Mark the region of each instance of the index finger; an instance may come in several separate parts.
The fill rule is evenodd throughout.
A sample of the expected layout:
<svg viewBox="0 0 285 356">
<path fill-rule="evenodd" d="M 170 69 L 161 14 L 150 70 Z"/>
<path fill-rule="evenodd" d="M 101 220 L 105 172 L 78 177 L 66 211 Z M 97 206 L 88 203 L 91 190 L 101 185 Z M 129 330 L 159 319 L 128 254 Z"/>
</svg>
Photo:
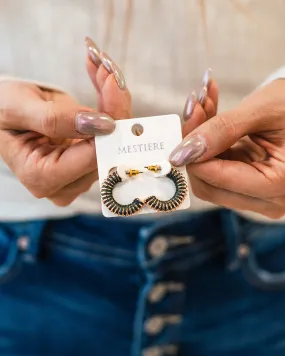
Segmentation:
<svg viewBox="0 0 285 356">
<path fill-rule="evenodd" d="M 37 87 L 20 82 L 18 83 L 11 82 L 6 84 L 5 90 L 1 90 L 0 115 L 0 129 L 5 130 L 30 131 L 37 132 L 52 138 L 78 138 L 94 136 L 98 134 L 107 134 L 112 132 L 115 128 L 115 121 L 108 115 L 97 112 L 91 108 L 79 105 L 74 100 L 58 100 L 58 96 L 52 96 L 50 100 L 45 100 L 44 96 L 41 96 Z"/>
</svg>

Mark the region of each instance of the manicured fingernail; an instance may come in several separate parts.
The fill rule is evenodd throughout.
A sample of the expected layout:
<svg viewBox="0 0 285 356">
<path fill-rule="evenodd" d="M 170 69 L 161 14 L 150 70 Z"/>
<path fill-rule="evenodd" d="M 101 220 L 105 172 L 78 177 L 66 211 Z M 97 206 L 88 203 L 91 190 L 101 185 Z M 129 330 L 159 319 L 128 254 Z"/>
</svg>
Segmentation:
<svg viewBox="0 0 285 356">
<path fill-rule="evenodd" d="M 109 116 L 105 114 L 93 112 L 78 112 L 76 116 L 75 124 L 75 128 L 78 133 L 85 135 L 90 135 L 92 136 L 100 134 L 107 134 L 113 132 L 115 128 L 115 121 Z"/>
<path fill-rule="evenodd" d="M 210 83 L 212 78 L 212 69 L 210 68 L 208 68 L 205 73 L 203 77 L 202 84 L 202 86 L 207 88 L 208 89 Z"/>
<path fill-rule="evenodd" d="M 106 53 L 102 52 L 101 51 L 100 56 L 102 63 L 106 69 L 110 74 L 113 73 L 114 73 L 115 79 L 119 88 L 122 90 L 123 90 L 126 88 L 126 84 L 124 76 L 122 72 L 118 66 Z"/>
<path fill-rule="evenodd" d="M 100 66 L 101 62 L 100 55 L 100 51 L 99 49 L 92 39 L 88 37 L 85 37 L 85 42 L 87 47 L 88 53 L 88 55 L 92 62 L 98 67 Z"/>
<path fill-rule="evenodd" d="M 113 68 L 114 73 L 117 84 L 121 90 L 125 90 L 126 86 L 126 82 L 123 74 L 120 68 L 116 65 L 114 65 Z"/>
<path fill-rule="evenodd" d="M 177 167 L 185 165 L 190 163 L 194 161 L 199 158 L 206 152 L 207 148 L 206 140 L 200 135 L 196 135 L 189 137 L 185 137 L 185 138 L 180 145 L 179 144 L 171 154 L 169 159 L 171 164 Z"/>
<path fill-rule="evenodd" d="M 185 121 L 189 120 L 194 110 L 194 109 L 197 99 L 196 93 L 197 92 L 193 91 L 192 92 L 187 99 L 185 105 L 183 113 L 184 122 Z"/>
<path fill-rule="evenodd" d="M 102 62 L 103 65 L 107 71 L 111 74 L 113 72 L 112 69 L 112 61 L 110 57 L 104 52 L 101 52 L 100 54 L 100 58 Z"/>
<path fill-rule="evenodd" d="M 204 86 L 201 90 L 199 94 L 198 99 L 199 103 L 203 106 L 205 103 L 207 97 L 207 93 L 208 91 L 206 86 Z"/>
</svg>

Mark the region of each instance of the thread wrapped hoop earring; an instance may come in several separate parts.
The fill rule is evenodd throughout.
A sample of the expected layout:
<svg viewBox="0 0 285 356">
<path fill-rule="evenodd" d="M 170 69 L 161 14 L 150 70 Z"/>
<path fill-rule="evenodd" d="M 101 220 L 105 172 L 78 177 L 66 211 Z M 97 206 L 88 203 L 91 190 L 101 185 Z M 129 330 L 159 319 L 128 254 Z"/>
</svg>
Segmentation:
<svg viewBox="0 0 285 356">
<path fill-rule="evenodd" d="M 138 198 L 134 199 L 132 203 L 124 205 L 121 204 L 116 201 L 113 195 L 113 191 L 116 185 L 122 182 L 122 179 L 117 172 L 109 174 L 103 183 L 101 189 L 101 195 L 103 204 L 113 213 L 118 216 L 126 216 L 133 215 L 141 211 L 144 206 L 148 206 L 153 209 L 160 212 L 170 212 L 176 210 L 183 202 L 187 194 L 188 189 L 186 179 L 179 171 L 172 167 L 169 173 L 165 177 L 173 181 L 175 188 L 175 193 L 171 199 L 164 201 L 159 199 L 155 196 L 150 196 L 143 201 Z M 130 178 L 144 172 L 133 169 L 131 169 L 125 172 Z M 157 165 L 144 167 L 150 171 L 156 173 L 160 171 L 161 167 Z"/>
<path fill-rule="evenodd" d="M 133 200 L 133 202 L 129 204 L 125 205 L 120 204 L 114 199 L 113 194 L 113 190 L 117 184 L 122 182 L 122 179 L 117 172 L 115 172 L 108 175 L 108 176 L 103 183 L 101 189 L 101 195 L 103 204 L 114 214 L 120 216 L 127 216 L 135 214 L 139 212 L 143 207 L 145 205 L 144 202 L 137 198 Z M 131 177 L 136 175 L 140 173 L 139 171 L 135 170 L 130 170 L 126 173 Z"/>
<path fill-rule="evenodd" d="M 166 176 L 168 179 L 172 180 L 175 186 L 176 190 L 172 198 L 166 201 L 160 200 L 154 196 L 151 196 L 146 199 L 145 202 L 148 206 L 157 211 L 164 212 L 168 212 L 176 210 L 183 202 L 187 194 L 187 183 L 185 177 L 179 171 L 172 167 L 170 172 Z M 159 169 L 156 165 L 154 169 Z"/>
</svg>

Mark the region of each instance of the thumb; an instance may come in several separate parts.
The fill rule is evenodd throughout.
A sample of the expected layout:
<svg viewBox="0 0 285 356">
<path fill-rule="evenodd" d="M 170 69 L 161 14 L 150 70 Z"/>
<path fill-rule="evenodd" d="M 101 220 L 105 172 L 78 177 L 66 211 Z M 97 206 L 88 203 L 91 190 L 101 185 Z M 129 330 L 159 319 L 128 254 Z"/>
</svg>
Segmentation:
<svg viewBox="0 0 285 356">
<path fill-rule="evenodd" d="M 115 122 L 111 117 L 104 113 L 100 113 L 90 108 L 81 106 L 76 103 L 73 103 L 52 101 L 45 104 L 46 108 L 43 110 L 47 112 L 44 117 L 39 117 L 42 123 L 43 131 L 42 133 L 50 137 L 58 138 L 86 138 L 86 136 L 94 136 L 104 134 L 108 134 L 114 131 L 115 127 Z"/>
<path fill-rule="evenodd" d="M 227 111 L 215 116 L 202 124 L 185 137 L 181 144 L 178 145 L 170 155 L 170 162 L 175 166 L 180 166 L 188 164 L 192 162 L 202 162 L 210 159 L 225 151 L 237 142 L 241 137 L 267 129 L 266 124 L 269 120 L 264 120 L 268 114 L 262 105 L 259 104 L 260 100 L 246 100 L 235 109 Z"/>
<path fill-rule="evenodd" d="M 96 112 L 92 109 L 81 106 L 72 100 L 55 100 L 50 101 L 38 100 L 27 100 L 24 106 L 19 110 L 8 110 L 0 115 L 0 129 L 34 131 L 42 134 L 51 138 L 84 138 L 101 134 L 107 134 L 112 132 L 115 127 L 115 122 L 111 117 L 105 114 Z"/>
</svg>

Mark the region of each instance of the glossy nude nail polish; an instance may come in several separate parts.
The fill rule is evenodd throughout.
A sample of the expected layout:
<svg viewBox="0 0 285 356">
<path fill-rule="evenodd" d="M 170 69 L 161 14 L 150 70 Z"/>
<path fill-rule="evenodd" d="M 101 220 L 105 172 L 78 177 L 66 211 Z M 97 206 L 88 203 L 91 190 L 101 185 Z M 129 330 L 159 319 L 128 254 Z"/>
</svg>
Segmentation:
<svg viewBox="0 0 285 356">
<path fill-rule="evenodd" d="M 204 86 L 200 92 L 198 98 L 199 103 L 203 106 L 205 103 L 207 96 L 207 91 L 208 93 L 207 87 Z"/>
<path fill-rule="evenodd" d="M 76 116 L 75 124 L 75 128 L 77 132 L 81 134 L 86 135 L 94 136 L 100 134 L 107 134 L 113 132 L 115 128 L 115 121 L 109 116 L 105 114 L 101 113 L 94 112 L 78 112 Z"/>
<path fill-rule="evenodd" d="M 212 69 L 210 68 L 208 68 L 205 73 L 203 77 L 202 84 L 202 86 L 207 88 L 207 90 L 211 82 L 212 78 Z"/>
<path fill-rule="evenodd" d="M 188 137 L 187 138 L 187 135 L 180 145 L 177 146 L 170 156 L 170 163 L 177 167 L 185 165 L 190 163 L 194 161 L 199 158 L 206 152 L 207 148 L 206 140 L 200 135 L 196 135 Z"/>
<path fill-rule="evenodd" d="M 183 115 L 184 121 L 186 121 L 190 119 L 194 110 L 197 99 L 196 93 L 197 92 L 193 91 L 192 92 L 187 99 L 184 108 Z"/>
<path fill-rule="evenodd" d="M 102 52 L 101 51 L 100 56 L 102 63 L 106 69 L 110 74 L 113 73 L 114 73 L 115 79 L 119 88 L 122 90 L 123 90 L 126 88 L 126 84 L 124 76 L 118 65 L 104 52 Z"/>
<path fill-rule="evenodd" d="M 100 51 L 96 44 L 95 43 L 91 38 L 87 37 L 85 37 L 85 42 L 87 47 L 88 55 L 92 62 L 98 67 L 99 67 L 102 62 L 101 63 L 100 55 Z"/>
</svg>

